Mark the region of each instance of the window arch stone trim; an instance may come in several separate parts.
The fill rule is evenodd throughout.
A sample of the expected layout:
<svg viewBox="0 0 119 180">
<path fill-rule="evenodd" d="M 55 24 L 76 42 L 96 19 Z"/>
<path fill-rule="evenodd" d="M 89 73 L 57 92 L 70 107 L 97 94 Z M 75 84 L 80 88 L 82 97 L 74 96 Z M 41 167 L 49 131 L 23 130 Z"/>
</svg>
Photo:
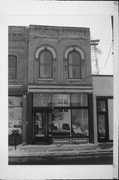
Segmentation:
<svg viewBox="0 0 119 180">
<path fill-rule="evenodd" d="M 78 52 L 81 56 L 81 60 L 85 60 L 85 55 L 82 49 L 77 46 L 70 46 L 72 47 L 68 47 L 65 52 L 64 57 L 66 59 L 68 59 L 68 54 L 72 51 L 74 50 Z"/>
<path fill-rule="evenodd" d="M 35 53 L 35 59 L 39 59 L 39 54 L 44 50 L 48 50 L 52 53 L 53 59 L 56 59 L 56 52 L 55 51 L 51 46 L 47 45 L 41 45 L 43 46 L 38 47 Z"/>
</svg>

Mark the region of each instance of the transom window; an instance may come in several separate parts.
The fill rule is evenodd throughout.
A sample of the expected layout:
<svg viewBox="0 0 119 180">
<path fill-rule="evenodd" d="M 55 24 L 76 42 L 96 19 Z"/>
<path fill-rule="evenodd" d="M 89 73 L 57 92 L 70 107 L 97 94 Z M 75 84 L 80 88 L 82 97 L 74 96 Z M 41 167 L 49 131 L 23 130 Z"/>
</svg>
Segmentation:
<svg viewBox="0 0 119 180">
<path fill-rule="evenodd" d="M 69 68 L 68 74 L 68 78 L 79 79 L 81 78 L 81 58 L 80 54 L 76 51 L 72 51 L 69 53 L 68 60 L 68 68 L 69 66 L 68 70 Z"/>
<path fill-rule="evenodd" d="M 53 78 L 53 58 L 52 53 L 48 50 L 44 50 L 40 53 L 39 60 L 39 78 Z"/>
<path fill-rule="evenodd" d="M 8 62 L 9 70 L 8 68 L 9 74 L 9 79 L 12 80 L 17 79 L 17 56 L 11 55 L 9 55 L 8 58 Z"/>
</svg>

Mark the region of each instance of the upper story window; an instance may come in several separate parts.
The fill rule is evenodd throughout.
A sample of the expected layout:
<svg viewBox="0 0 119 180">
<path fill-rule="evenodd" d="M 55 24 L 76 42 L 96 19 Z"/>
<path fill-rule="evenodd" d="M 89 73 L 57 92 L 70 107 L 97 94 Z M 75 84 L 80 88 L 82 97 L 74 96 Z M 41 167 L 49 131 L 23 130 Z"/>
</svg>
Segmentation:
<svg viewBox="0 0 119 180">
<path fill-rule="evenodd" d="M 40 53 L 39 60 L 39 78 L 53 78 L 53 58 L 52 53 L 48 50 L 44 50 Z"/>
<path fill-rule="evenodd" d="M 67 60 L 68 72 L 67 70 L 68 75 L 68 79 L 81 79 L 85 77 L 85 70 L 86 66 L 85 61 L 85 56 L 83 50 L 76 46 L 71 46 L 73 47 L 68 47 L 66 51 L 65 52 L 65 60 Z"/>
<path fill-rule="evenodd" d="M 69 69 L 68 74 L 68 78 L 79 79 L 81 78 L 81 58 L 79 53 L 75 51 L 73 51 L 69 53 L 68 60 L 68 65 Z"/>
<path fill-rule="evenodd" d="M 38 47 L 35 52 L 35 59 L 38 60 L 38 78 L 41 79 L 51 79 L 52 81 L 54 74 L 54 65 L 55 67 L 54 63 L 55 64 L 54 60 L 56 59 L 56 53 L 54 49 L 55 48 L 50 47 L 52 46 L 47 45 L 43 45 L 39 47 Z"/>
<path fill-rule="evenodd" d="M 8 68 L 9 74 L 9 80 L 12 80 L 17 79 L 17 56 L 11 55 L 9 55 L 8 58 L 8 62 L 9 70 Z"/>
</svg>

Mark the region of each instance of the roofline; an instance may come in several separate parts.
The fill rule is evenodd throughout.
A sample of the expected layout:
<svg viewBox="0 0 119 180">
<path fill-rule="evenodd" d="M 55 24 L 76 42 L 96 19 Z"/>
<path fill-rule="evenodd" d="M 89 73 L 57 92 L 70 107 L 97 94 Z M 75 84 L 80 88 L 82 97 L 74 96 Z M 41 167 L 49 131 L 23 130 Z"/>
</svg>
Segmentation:
<svg viewBox="0 0 119 180">
<path fill-rule="evenodd" d="M 72 28 L 77 29 L 89 29 L 91 28 L 83 27 L 79 27 L 75 26 L 77 27 L 71 26 L 60 26 L 46 25 L 35 25 L 31 24 L 31 25 L 28 26 L 30 27 L 32 26 L 36 27 L 34 26 L 39 27 L 44 27 L 51 28 L 49 27 L 54 28 L 56 28 L 69 29 L 69 28 L 74 29 Z"/>
<path fill-rule="evenodd" d="M 71 26 L 73 27 L 69 26 L 60 26 L 46 25 L 37 25 L 29 24 L 29 26 L 14 26 L 10 25 L 7 27 L 27 27 L 25 28 L 37 27 L 42 28 L 40 27 L 52 28 L 56 28 L 60 29 L 58 28 L 65 29 L 78 29 L 76 30 L 81 29 L 88 30 L 91 28 L 83 27 L 75 27 Z"/>
</svg>

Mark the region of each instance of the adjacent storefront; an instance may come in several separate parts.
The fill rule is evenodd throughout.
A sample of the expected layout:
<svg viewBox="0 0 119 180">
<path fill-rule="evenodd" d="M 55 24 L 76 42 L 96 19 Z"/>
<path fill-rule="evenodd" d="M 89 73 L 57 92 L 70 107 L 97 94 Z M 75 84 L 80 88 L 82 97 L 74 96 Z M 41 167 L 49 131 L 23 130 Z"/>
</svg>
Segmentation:
<svg viewBox="0 0 119 180">
<path fill-rule="evenodd" d="M 21 144 L 22 142 L 22 111 L 23 105 L 22 105 L 23 103 L 22 96 L 9 96 L 8 101 L 8 112 L 9 116 L 8 120 L 9 120 L 8 124 L 9 134 L 8 132 L 9 136 L 9 144 L 12 145 L 16 142 L 14 142 L 15 140 L 14 133 L 17 133 L 17 144 Z"/>
</svg>

